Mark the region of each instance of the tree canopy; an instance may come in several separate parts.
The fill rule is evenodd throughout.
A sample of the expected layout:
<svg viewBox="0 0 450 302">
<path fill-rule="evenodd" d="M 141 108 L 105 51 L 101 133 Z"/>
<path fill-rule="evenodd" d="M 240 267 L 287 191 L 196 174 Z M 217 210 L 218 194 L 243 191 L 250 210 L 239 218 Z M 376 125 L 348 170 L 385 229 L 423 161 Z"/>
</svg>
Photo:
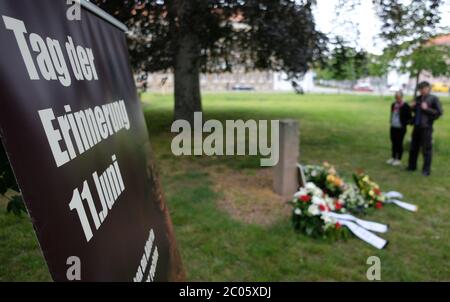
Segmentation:
<svg viewBox="0 0 450 302">
<path fill-rule="evenodd" d="M 320 68 L 319 76 L 326 79 L 345 80 L 354 80 L 362 76 L 384 77 L 392 67 L 404 73 L 408 73 L 418 81 L 422 73 L 426 71 L 435 76 L 443 76 L 450 75 L 450 47 L 445 45 L 436 45 L 432 42 L 435 37 L 441 34 L 448 34 L 449 29 L 439 26 L 442 18 L 441 11 L 443 1 L 437 0 L 372 0 L 375 8 L 375 12 L 381 21 L 380 36 L 386 45 L 382 55 L 369 54 L 348 46 L 341 37 L 337 38 L 336 44 L 329 55 L 325 65 Z M 341 0 L 339 10 L 351 11 L 361 4 L 361 0 Z"/>
<path fill-rule="evenodd" d="M 448 29 L 440 27 L 441 18 L 440 9 L 444 3 L 440 0 L 411 0 L 407 2 L 399 0 L 373 0 L 379 17 L 383 22 L 380 36 L 388 43 L 385 52 L 389 53 L 400 62 L 400 71 L 409 73 L 418 82 L 423 71 L 429 71 L 433 76 L 443 76 L 450 75 L 450 47 L 445 45 L 435 45 L 431 42 L 434 37 L 440 34 L 448 33 Z"/>
<path fill-rule="evenodd" d="M 437 34 L 441 29 L 439 25 L 442 18 L 440 13 L 440 9 L 443 4 L 443 0 L 412 0 L 408 1 L 398 0 L 373 0 L 377 14 L 382 22 L 381 37 L 388 42 L 389 47 L 395 47 L 408 45 L 413 46 L 427 41 Z"/>
<path fill-rule="evenodd" d="M 348 46 L 342 37 L 337 37 L 334 46 L 327 57 L 324 62 L 318 65 L 318 76 L 323 79 L 327 80 L 331 79 L 341 81 L 355 81 L 369 74 L 368 66 L 369 62 L 369 56 L 367 52 L 363 50 L 358 50 L 352 47 Z"/>
<path fill-rule="evenodd" d="M 288 0 L 152 0 L 142 1 L 96 0 L 95 3 L 126 24 L 130 30 L 129 40 L 132 65 L 136 71 L 151 72 L 173 70 L 175 75 L 175 118 L 189 119 L 193 112 L 201 110 L 198 73 L 203 72 L 223 72 L 230 71 L 236 66 L 247 70 L 260 69 L 282 71 L 286 72 L 290 78 L 298 78 L 308 70 L 311 63 L 319 58 L 326 47 L 326 37 L 316 29 L 312 11 L 313 0 L 296 1 Z"/>
</svg>

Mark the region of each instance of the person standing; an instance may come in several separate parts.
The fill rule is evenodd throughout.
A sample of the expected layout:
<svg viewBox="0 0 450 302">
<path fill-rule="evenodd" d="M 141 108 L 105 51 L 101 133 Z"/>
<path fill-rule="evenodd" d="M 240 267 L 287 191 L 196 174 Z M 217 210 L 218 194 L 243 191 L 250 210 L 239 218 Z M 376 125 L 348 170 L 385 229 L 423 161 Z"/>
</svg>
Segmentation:
<svg viewBox="0 0 450 302">
<path fill-rule="evenodd" d="M 422 82 L 417 86 L 421 94 L 411 103 L 411 110 L 414 114 L 412 119 L 414 127 L 412 135 L 412 139 L 409 157 L 408 171 L 416 171 L 417 167 L 417 161 L 420 149 L 422 150 L 424 160 L 422 172 L 424 176 L 429 176 L 431 172 L 432 154 L 432 144 L 433 124 L 435 120 L 442 116 L 443 112 L 442 106 L 437 96 L 431 94 L 431 85 L 427 82 Z"/>
<path fill-rule="evenodd" d="M 387 161 L 387 165 L 388 164 L 395 166 L 401 165 L 401 161 L 403 153 L 403 143 L 407 130 L 407 126 L 410 122 L 411 118 L 411 111 L 410 107 L 403 99 L 403 95 L 402 91 L 398 91 L 395 95 L 395 102 L 391 105 L 390 128 L 390 137 L 392 145 L 392 158 Z"/>
</svg>

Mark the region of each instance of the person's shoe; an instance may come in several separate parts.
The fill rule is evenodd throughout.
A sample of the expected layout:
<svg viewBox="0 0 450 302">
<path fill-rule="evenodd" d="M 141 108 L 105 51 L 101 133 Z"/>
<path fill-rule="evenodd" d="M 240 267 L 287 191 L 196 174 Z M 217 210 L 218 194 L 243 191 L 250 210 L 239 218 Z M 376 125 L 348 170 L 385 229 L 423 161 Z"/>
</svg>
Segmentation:
<svg viewBox="0 0 450 302">
<path fill-rule="evenodd" d="M 393 158 L 392 158 L 388 160 L 387 159 L 386 164 L 391 165 L 394 163 L 395 159 Z"/>
<path fill-rule="evenodd" d="M 423 171 L 422 174 L 423 176 L 428 177 L 430 176 L 430 172 L 428 171 Z"/>
<path fill-rule="evenodd" d="M 418 169 L 414 168 L 408 167 L 407 166 L 406 171 L 410 172 L 414 172 Z"/>
<path fill-rule="evenodd" d="M 401 166 L 401 161 L 399 160 L 394 160 L 392 164 L 394 166 Z"/>
</svg>

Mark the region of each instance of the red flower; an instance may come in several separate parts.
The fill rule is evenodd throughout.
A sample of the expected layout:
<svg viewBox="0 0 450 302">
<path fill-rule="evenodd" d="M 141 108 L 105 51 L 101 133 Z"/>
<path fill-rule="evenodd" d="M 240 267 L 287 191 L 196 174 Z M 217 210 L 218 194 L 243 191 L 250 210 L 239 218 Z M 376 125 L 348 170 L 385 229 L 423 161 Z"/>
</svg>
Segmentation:
<svg viewBox="0 0 450 302">
<path fill-rule="evenodd" d="M 338 211 L 342 209 L 343 207 L 343 205 L 338 201 L 340 200 L 336 200 L 335 203 L 335 209 Z"/>
<path fill-rule="evenodd" d="M 338 231 L 339 228 L 340 230 L 342 226 L 338 221 L 335 225 L 335 227 Z"/>
<path fill-rule="evenodd" d="M 375 204 L 375 208 L 378 209 L 384 208 L 383 207 L 383 203 L 382 202 L 378 202 Z"/>
<path fill-rule="evenodd" d="M 303 202 L 307 202 L 311 201 L 311 197 L 308 195 L 302 195 L 300 198 L 301 201 Z"/>
<path fill-rule="evenodd" d="M 323 205 L 322 204 L 320 205 L 319 206 L 320 211 L 325 212 L 329 210 L 328 207 L 329 206 Z"/>
<path fill-rule="evenodd" d="M 375 188 L 374 190 L 375 194 L 379 196 L 380 194 L 381 196 L 381 190 L 379 188 Z"/>
</svg>

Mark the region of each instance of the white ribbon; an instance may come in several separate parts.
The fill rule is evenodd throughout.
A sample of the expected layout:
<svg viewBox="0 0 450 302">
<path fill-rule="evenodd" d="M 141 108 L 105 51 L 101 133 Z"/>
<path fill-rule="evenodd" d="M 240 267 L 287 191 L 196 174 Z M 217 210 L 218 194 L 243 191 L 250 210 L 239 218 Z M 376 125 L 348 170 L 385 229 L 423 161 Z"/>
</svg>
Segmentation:
<svg viewBox="0 0 450 302">
<path fill-rule="evenodd" d="M 401 201 L 398 199 L 403 199 L 404 195 L 399 192 L 393 191 L 391 191 L 387 193 L 383 193 L 386 198 L 385 204 L 386 203 L 391 204 L 394 204 L 406 210 L 413 212 L 417 212 L 418 208 L 416 205 Z"/>
<path fill-rule="evenodd" d="M 327 212 L 329 213 L 324 213 L 324 215 L 341 221 L 342 220 L 351 221 L 368 230 L 379 233 L 386 233 L 389 229 L 388 225 L 383 224 L 375 222 L 364 220 L 355 217 L 355 216 L 347 214 L 339 214 L 331 212 Z"/>
<path fill-rule="evenodd" d="M 384 196 L 388 199 L 403 199 L 403 197 L 404 197 L 402 193 L 395 191 L 391 191 L 383 194 L 385 195 Z"/>
<path fill-rule="evenodd" d="M 391 203 L 396 205 L 406 210 L 413 212 L 417 212 L 418 208 L 417 206 L 406 202 L 401 201 L 394 199 L 389 199 L 391 200 L 386 200 L 385 203 Z"/>
<path fill-rule="evenodd" d="M 356 236 L 365 242 L 373 246 L 378 249 L 382 249 L 386 247 L 389 242 L 386 240 L 376 235 L 365 229 L 350 221 L 344 220 L 338 220 L 338 221 L 341 225 L 345 226 Z"/>
</svg>

